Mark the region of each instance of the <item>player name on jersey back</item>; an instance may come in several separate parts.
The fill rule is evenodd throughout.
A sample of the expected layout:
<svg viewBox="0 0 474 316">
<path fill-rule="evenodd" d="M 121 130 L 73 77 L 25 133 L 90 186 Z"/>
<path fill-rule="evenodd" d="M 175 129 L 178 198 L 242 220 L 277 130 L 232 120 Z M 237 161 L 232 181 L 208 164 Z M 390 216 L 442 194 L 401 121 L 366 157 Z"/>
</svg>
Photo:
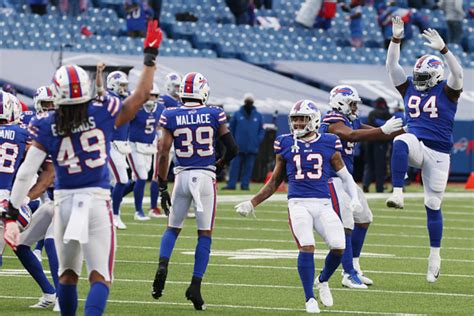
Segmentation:
<svg viewBox="0 0 474 316">
<path fill-rule="evenodd" d="M 181 126 L 182 125 L 204 124 L 211 124 L 210 113 L 202 113 L 204 114 L 194 113 L 196 114 L 192 114 L 178 115 L 176 117 L 176 124 Z"/>
<path fill-rule="evenodd" d="M 95 117 L 88 117 L 88 121 L 82 124 L 77 127 L 71 129 L 71 133 L 76 133 L 88 131 L 93 129 L 96 128 L 96 124 L 94 118 Z M 56 124 L 51 124 L 51 130 L 53 135 L 56 136 L 60 136 L 61 134 L 60 132 L 59 134 L 56 128 Z"/>
<path fill-rule="evenodd" d="M 8 130 L 0 129 L 0 138 L 10 140 L 14 140 L 15 138 L 16 132 L 13 130 Z"/>
</svg>

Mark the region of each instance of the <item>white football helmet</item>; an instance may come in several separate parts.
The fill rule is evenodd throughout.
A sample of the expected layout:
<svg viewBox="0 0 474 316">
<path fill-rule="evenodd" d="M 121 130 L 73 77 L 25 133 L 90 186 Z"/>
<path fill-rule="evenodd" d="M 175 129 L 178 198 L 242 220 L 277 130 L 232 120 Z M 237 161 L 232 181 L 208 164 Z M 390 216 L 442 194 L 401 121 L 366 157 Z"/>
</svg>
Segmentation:
<svg viewBox="0 0 474 316">
<path fill-rule="evenodd" d="M 168 73 L 166 76 L 165 82 L 165 86 L 167 90 L 167 93 L 171 96 L 178 97 L 179 89 L 182 79 L 180 75 L 176 73 L 172 72 L 173 73 Z"/>
<path fill-rule="evenodd" d="M 9 93 L 0 90 L 1 95 L 0 102 L 0 120 L 5 121 L 4 123 L 11 123 L 13 119 L 13 112 L 14 100 L 15 96 Z"/>
<path fill-rule="evenodd" d="M 330 90 L 329 104 L 334 110 L 339 112 L 347 116 L 351 115 L 357 111 L 357 104 L 361 102 L 361 100 L 356 89 L 354 87 L 347 85 L 339 85 Z"/>
<path fill-rule="evenodd" d="M 33 98 L 34 104 L 35 109 L 37 113 L 40 113 L 54 110 L 55 109 L 54 104 L 55 98 L 53 93 L 51 89 L 47 86 L 42 86 L 37 89 L 35 94 Z"/>
<path fill-rule="evenodd" d="M 300 100 L 295 103 L 291 109 L 288 120 L 291 133 L 298 138 L 304 137 L 306 135 L 311 132 L 317 132 L 319 129 L 321 121 L 321 114 L 319 110 L 313 101 L 309 100 Z M 302 129 L 298 127 L 301 123 L 295 121 L 294 117 L 305 117 L 305 125 Z"/>
<path fill-rule="evenodd" d="M 66 65 L 59 68 L 54 75 L 52 89 L 55 96 L 55 105 L 68 105 L 81 104 L 91 100 L 91 86 L 89 77 L 86 71 L 82 68 L 76 65 Z"/>
<path fill-rule="evenodd" d="M 123 97 L 128 96 L 128 83 L 129 85 L 128 77 L 124 72 L 120 71 L 112 71 L 107 77 L 106 81 L 107 89 L 112 91 Z"/>
<path fill-rule="evenodd" d="M 198 101 L 198 100 L 205 104 L 209 97 L 210 88 L 206 79 L 202 74 L 195 72 L 191 72 L 184 76 L 179 89 L 179 96 L 181 100 L 186 99 L 192 99 Z"/>
<path fill-rule="evenodd" d="M 444 76 L 444 64 L 442 60 L 438 57 L 434 55 L 424 55 L 418 59 L 414 67 L 413 72 L 413 83 L 416 90 L 420 91 L 424 91 L 433 87 L 443 80 Z"/>
<path fill-rule="evenodd" d="M 150 99 L 143 105 L 146 112 L 150 113 L 155 111 L 160 93 L 160 91 L 157 84 L 153 83 L 153 87 L 151 91 L 150 92 Z"/>
<path fill-rule="evenodd" d="M 21 122 L 22 114 L 22 107 L 20 101 L 17 99 L 19 98 L 14 97 L 14 99 L 12 99 L 13 105 L 12 122 L 13 124 L 17 124 Z"/>
</svg>

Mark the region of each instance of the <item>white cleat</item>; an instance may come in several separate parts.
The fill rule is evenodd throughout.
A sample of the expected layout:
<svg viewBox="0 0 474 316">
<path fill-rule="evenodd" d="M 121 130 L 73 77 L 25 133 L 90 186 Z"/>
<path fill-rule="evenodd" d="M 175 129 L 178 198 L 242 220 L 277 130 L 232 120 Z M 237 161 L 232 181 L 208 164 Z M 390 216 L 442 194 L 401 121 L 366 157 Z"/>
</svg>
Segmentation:
<svg viewBox="0 0 474 316">
<path fill-rule="evenodd" d="M 430 284 L 436 282 L 439 276 L 440 270 L 441 259 L 439 255 L 430 255 L 428 259 L 428 263 L 427 280 Z"/>
<path fill-rule="evenodd" d="M 120 215 L 114 215 L 113 217 L 114 226 L 118 229 L 122 230 L 127 229 L 127 227 L 123 222 L 120 217 Z"/>
<path fill-rule="evenodd" d="M 59 302 L 57 297 L 55 303 L 55 304 L 53 308 L 53 312 L 59 312 L 61 311 L 60 308 Z"/>
<path fill-rule="evenodd" d="M 333 297 L 331 292 L 329 286 L 328 282 L 320 282 L 319 279 L 319 275 L 316 279 L 315 284 L 316 282 L 316 288 L 318 289 L 319 293 L 319 298 L 322 304 L 327 307 L 332 307 L 333 305 Z"/>
<path fill-rule="evenodd" d="M 348 273 L 344 273 L 343 276 L 342 280 L 342 284 L 345 288 L 346 287 L 353 289 L 366 289 L 368 288 L 359 278 L 357 274 L 357 273 L 350 274 Z"/>
<path fill-rule="evenodd" d="M 364 275 L 362 271 L 356 269 L 357 275 L 362 282 L 363 284 L 368 285 L 368 286 L 373 285 L 374 282 L 371 279 Z"/>
<path fill-rule="evenodd" d="M 56 295 L 54 294 L 47 294 L 45 293 L 39 300 L 36 304 L 29 306 L 30 308 L 39 309 L 45 309 L 51 306 L 55 303 L 56 299 Z"/>
<path fill-rule="evenodd" d="M 145 213 L 135 212 L 134 219 L 138 221 L 146 221 L 150 220 L 150 217 L 149 217 L 145 215 L 143 214 Z"/>
<path fill-rule="evenodd" d="M 395 194 L 393 193 L 386 201 L 386 206 L 390 208 L 404 209 L 404 199 L 403 194 Z"/>
<path fill-rule="evenodd" d="M 305 304 L 306 312 L 309 313 L 320 313 L 320 311 L 317 300 L 314 298 L 310 298 Z"/>
<path fill-rule="evenodd" d="M 40 263 L 41 261 L 42 263 L 42 251 L 40 249 L 37 249 L 33 250 L 33 253 Z"/>
<path fill-rule="evenodd" d="M 189 213 L 187 214 L 187 218 L 192 218 L 190 219 L 195 218 L 196 218 L 196 214 L 193 212 L 194 213 Z"/>
</svg>

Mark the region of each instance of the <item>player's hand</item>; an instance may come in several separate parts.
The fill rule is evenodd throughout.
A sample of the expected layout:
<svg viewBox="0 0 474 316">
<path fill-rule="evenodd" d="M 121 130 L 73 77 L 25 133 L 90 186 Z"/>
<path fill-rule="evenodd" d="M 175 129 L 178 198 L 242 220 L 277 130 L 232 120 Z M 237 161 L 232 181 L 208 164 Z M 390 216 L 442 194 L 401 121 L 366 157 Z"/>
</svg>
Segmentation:
<svg viewBox="0 0 474 316">
<path fill-rule="evenodd" d="M 168 190 L 167 181 L 162 179 L 160 177 L 158 178 L 160 197 L 161 195 L 161 206 L 167 217 L 170 214 L 171 200 Z"/>
<path fill-rule="evenodd" d="M 440 51 L 446 46 L 443 40 L 436 30 L 430 28 L 428 29 L 423 31 L 423 32 L 422 36 L 428 41 L 423 44 L 436 50 Z"/>
<path fill-rule="evenodd" d="M 396 16 L 392 17 L 392 36 L 395 38 L 400 39 L 404 38 L 404 23 L 400 16 Z"/>
<path fill-rule="evenodd" d="M 222 158 L 220 159 L 215 163 L 216 171 L 215 170 L 216 175 L 218 175 L 222 172 L 225 167 L 224 159 Z"/>
<path fill-rule="evenodd" d="M 353 213 L 360 213 L 362 210 L 362 206 L 359 200 L 357 199 L 352 199 L 349 205 L 349 206 Z"/>
<path fill-rule="evenodd" d="M 147 48 L 150 48 L 159 49 L 161 41 L 162 41 L 162 34 L 161 30 L 158 26 L 158 22 L 157 20 L 153 20 L 148 22 L 148 25 L 146 37 L 144 43 L 144 48 L 146 53 Z"/>
<path fill-rule="evenodd" d="M 20 230 L 18 224 L 16 220 L 5 220 L 4 223 L 4 239 L 7 244 L 14 250 L 16 251 L 16 248 L 19 243 Z"/>
<path fill-rule="evenodd" d="M 380 128 L 384 134 L 389 135 L 402 129 L 403 127 L 403 122 L 401 118 L 399 118 L 391 117 L 384 125 L 380 127 Z"/>
<path fill-rule="evenodd" d="M 255 218 L 255 210 L 253 204 L 250 202 L 252 201 L 246 201 L 238 204 L 234 207 L 236 212 L 240 214 L 242 216 L 246 217 L 250 214 L 252 214 Z"/>
<path fill-rule="evenodd" d="M 96 66 L 96 69 L 97 73 L 103 73 L 104 69 L 106 68 L 106 64 L 103 62 L 98 62 Z"/>
</svg>

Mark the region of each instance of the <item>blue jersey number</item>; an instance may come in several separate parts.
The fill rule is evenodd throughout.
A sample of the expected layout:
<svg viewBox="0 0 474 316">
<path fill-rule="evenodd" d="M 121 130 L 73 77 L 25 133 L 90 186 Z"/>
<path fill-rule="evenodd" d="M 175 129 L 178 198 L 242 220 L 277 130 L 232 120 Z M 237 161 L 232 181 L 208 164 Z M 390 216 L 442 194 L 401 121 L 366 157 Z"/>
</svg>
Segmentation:
<svg viewBox="0 0 474 316">
<path fill-rule="evenodd" d="M 84 160 L 85 165 L 91 168 L 96 168 L 105 164 L 107 159 L 105 137 L 102 131 L 98 129 L 95 129 L 81 133 L 80 140 L 81 151 L 89 153 L 97 152 L 100 156 L 94 159 L 90 158 Z M 58 165 L 62 167 L 66 167 L 68 171 L 68 174 L 75 174 L 83 171 L 80 164 L 80 160 L 77 156 L 72 143 L 71 137 L 63 137 L 61 142 L 57 158 Z"/>
<path fill-rule="evenodd" d="M 301 159 L 301 155 L 296 155 L 292 158 L 295 163 L 297 172 L 296 172 L 295 176 L 295 180 L 304 180 L 305 178 L 312 179 L 319 179 L 322 177 L 322 173 L 323 159 L 322 155 L 318 153 L 314 153 L 312 154 L 307 155 L 306 159 L 308 162 L 312 161 L 316 161 L 315 165 L 314 163 L 312 167 L 312 169 L 317 172 L 314 172 L 308 171 L 304 173 L 302 169 Z"/>
<path fill-rule="evenodd" d="M 407 103 L 408 109 L 409 107 L 409 114 L 411 118 L 416 118 L 420 116 L 421 112 L 420 107 L 421 99 L 419 96 L 413 95 L 411 95 Z M 431 118 L 437 118 L 438 116 L 438 110 L 436 102 L 436 97 L 437 96 L 433 95 L 425 102 L 422 108 L 422 112 L 430 113 L 429 116 Z"/>
</svg>

